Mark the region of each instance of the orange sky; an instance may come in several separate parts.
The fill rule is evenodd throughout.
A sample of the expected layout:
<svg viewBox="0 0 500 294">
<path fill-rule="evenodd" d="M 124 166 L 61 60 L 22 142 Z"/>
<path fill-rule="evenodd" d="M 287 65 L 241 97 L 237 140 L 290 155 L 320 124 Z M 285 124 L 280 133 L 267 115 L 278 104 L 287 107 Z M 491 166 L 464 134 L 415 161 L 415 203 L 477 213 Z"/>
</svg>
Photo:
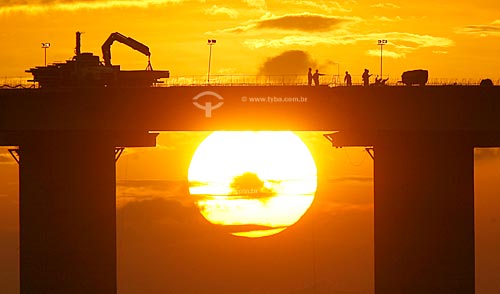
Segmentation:
<svg viewBox="0 0 500 294">
<path fill-rule="evenodd" d="M 431 79 L 477 79 L 487 77 L 498 80 L 500 64 L 496 54 L 500 49 L 500 8 L 495 0 L 487 0 L 479 2 L 461 0 L 436 2 L 428 0 L 383 2 L 379 1 L 312 1 L 298 0 L 276 1 L 219 1 L 155 0 L 140 1 L 126 0 L 94 0 L 90 1 L 66 0 L 13 0 L 0 5 L 0 37 L 2 44 L 0 59 L 1 76 L 21 76 L 26 68 L 43 64 L 43 52 L 40 42 L 51 42 L 52 46 L 48 51 L 48 61 L 63 61 L 73 56 L 75 31 L 83 31 L 83 51 L 101 55 L 99 48 L 111 32 L 117 31 L 147 44 L 151 49 L 153 66 L 158 69 L 167 69 L 175 76 L 206 74 L 208 62 L 207 39 L 218 39 L 213 54 L 213 74 L 256 74 L 267 59 L 277 56 L 288 50 L 302 50 L 310 55 L 306 62 L 316 64 L 322 73 L 337 74 L 337 62 L 341 72 L 349 70 L 356 79 L 366 67 L 378 75 L 380 60 L 377 39 L 387 39 L 390 43 L 384 47 L 384 75 L 389 75 L 391 81 L 397 81 L 404 70 L 422 68 L 429 69 Z M 120 44 L 113 46 L 113 61 L 128 69 L 144 69 L 147 63 L 144 56 Z M 289 74 L 306 74 L 300 60 L 290 60 Z"/>
<path fill-rule="evenodd" d="M 73 56 L 75 30 L 84 31 L 82 51 L 100 55 L 100 46 L 111 32 L 117 31 L 147 44 L 151 48 L 153 68 L 170 70 L 173 76 L 206 74 L 208 54 L 207 38 L 217 39 L 212 61 L 212 74 L 258 74 L 268 60 L 290 50 L 307 52 L 298 59 L 289 59 L 286 68 L 265 67 L 269 72 L 305 74 L 304 64 L 317 65 L 321 72 L 336 74 L 338 62 L 341 72 L 348 69 L 356 80 L 366 66 L 375 74 L 379 71 L 378 38 L 388 39 L 389 43 L 384 49 L 384 72 L 395 82 L 403 70 L 418 68 L 429 69 L 431 79 L 500 78 L 500 41 L 500 7 L 496 1 L 405 1 L 244 1 L 120 0 L 114 1 L 12 0 L 0 3 L 0 37 L 2 44 L 0 59 L 0 76 L 22 76 L 25 69 L 44 63 L 41 42 L 51 42 L 48 57 L 49 62 L 65 60 Z M 233 237 L 213 227 L 202 218 L 187 195 L 187 168 L 196 147 L 209 133 L 180 133 L 161 134 L 156 148 L 127 149 L 117 165 L 118 205 L 119 294 L 166 293 L 312 293 L 316 287 L 316 293 L 373 293 L 373 162 L 364 150 L 355 148 L 333 149 L 319 132 L 299 134 L 311 151 L 318 167 L 319 184 L 315 202 L 301 221 L 280 235 L 259 240 L 250 240 Z M 478 152 L 475 161 L 477 249 L 477 294 L 500 293 L 500 231 L 499 210 L 500 153 L 491 149 Z M 4 148 L 0 152 L 0 289 L 5 293 L 18 293 L 17 167 Z M 112 47 L 114 63 L 126 69 L 144 69 L 148 63 L 145 57 L 119 43 Z"/>
</svg>

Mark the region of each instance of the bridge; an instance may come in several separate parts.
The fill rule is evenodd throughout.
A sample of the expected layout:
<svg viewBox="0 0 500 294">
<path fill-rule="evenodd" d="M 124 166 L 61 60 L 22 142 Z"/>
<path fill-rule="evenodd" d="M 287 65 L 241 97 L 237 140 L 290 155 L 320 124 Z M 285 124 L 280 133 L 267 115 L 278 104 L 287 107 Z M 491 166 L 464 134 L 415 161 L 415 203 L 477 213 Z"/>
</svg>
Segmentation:
<svg viewBox="0 0 500 294">
<path fill-rule="evenodd" d="M 458 86 L 392 87 L 230 86 L 191 86 L 187 87 L 134 88 L 28 89 L 0 90 L 0 146 L 18 146 L 20 187 L 20 265 L 21 293 L 95 293 L 112 294 L 117 292 L 116 277 L 115 166 L 117 147 L 155 146 L 156 131 L 269 130 L 325 131 L 335 147 L 370 146 L 374 148 L 375 294 L 418 293 L 440 294 L 445 293 L 473 294 L 475 285 L 473 152 L 475 147 L 500 147 L 500 87 Z"/>
</svg>

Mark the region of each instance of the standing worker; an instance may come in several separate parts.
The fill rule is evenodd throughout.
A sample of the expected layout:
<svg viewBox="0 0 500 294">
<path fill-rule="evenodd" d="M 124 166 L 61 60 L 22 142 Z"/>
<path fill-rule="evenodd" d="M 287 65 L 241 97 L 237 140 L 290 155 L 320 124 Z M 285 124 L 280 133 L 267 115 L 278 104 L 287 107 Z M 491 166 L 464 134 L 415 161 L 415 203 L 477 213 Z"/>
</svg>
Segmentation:
<svg viewBox="0 0 500 294">
<path fill-rule="evenodd" d="M 351 76 L 348 72 L 348 71 L 345 72 L 344 83 L 348 86 L 352 86 L 352 80 Z"/>
<path fill-rule="evenodd" d="M 372 74 L 369 74 L 369 70 L 367 69 L 365 69 L 363 74 L 362 77 L 364 86 L 369 86 L 369 79 L 371 75 L 372 77 Z"/>
<path fill-rule="evenodd" d="M 319 76 L 325 75 L 320 73 L 319 72 L 316 68 L 316 70 L 314 74 L 313 73 L 312 79 L 314 80 L 315 86 L 319 86 Z"/>
</svg>

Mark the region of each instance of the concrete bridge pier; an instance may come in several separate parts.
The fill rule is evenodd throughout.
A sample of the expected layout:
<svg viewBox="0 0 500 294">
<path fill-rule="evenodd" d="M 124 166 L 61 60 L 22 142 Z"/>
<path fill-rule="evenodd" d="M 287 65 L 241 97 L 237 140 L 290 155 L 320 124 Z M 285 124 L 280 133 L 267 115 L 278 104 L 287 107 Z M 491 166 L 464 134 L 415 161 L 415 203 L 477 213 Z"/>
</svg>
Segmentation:
<svg viewBox="0 0 500 294">
<path fill-rule="evenodd" d="M 475 290 L 474 213 L 474 197 L 473 146 L 464 135 L 432 132 L 409 133 L 391 133 L 379 135 L 374 145 L 375 225 L 375 294 L 473 294 Z"/>
<path fill-rule="evenodd" d="M 20 144 L 19 152 L 20 158 L 19 172 L 20 180 L 20 270 L 21 294 L 65 294 L 69 293 L 76 294 L 117 294 L 116 261 L 115 146 L 154 146 L 155 135 L 125 136 L 117 136 L 113 134 L 93 134 L 78 132 L 60 132 L 32 134 Z"/>
</svg>

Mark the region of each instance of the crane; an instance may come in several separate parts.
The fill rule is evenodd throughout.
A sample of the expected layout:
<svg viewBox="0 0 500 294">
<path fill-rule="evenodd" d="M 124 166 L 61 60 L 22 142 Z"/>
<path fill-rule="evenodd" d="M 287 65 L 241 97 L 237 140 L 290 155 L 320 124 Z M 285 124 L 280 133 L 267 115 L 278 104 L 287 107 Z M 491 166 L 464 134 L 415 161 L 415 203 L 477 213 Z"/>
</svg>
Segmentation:
<svg viewBox="0 0 500 294">
<path fill-rule="evenodd" d="M 115 40 L 126 45 L 133 49 L 134 49 L 142 53 L 148 57 L 148 64 L 146 70 L 153 70 L 150 62 L 150 58 L 151 54 L 148 47 L 145 45 L 129 37 L 127 37 L 117 32 L 113 32 L 104 43 L 101 48 L 102 48 L 103 60 L 105 66 L 112 67 L 111 60 L 111 46 Z"/>
<path fill-rule="evenodd" d="M 38 83 L 41 88 L 69 87 L 144 87 L 154 85 L 160 83 L 159 79 L 169 77 L 169 71 L 154 71 L 151 65 L 150 58 L 151 54 L 147 46 L 119 33 L 112 33 L 102 46 L 103 58 L 102 62 L 97 55 L 87 52 L 81 52 L 81 32 L 76 32 L 76 39 L 75 56 L 71 59 L 62 64 L 61 62 L 45 66 L 38 66 L 25 71 L 33 74 L 33 81 Z M 148 57 L 148 64 L 146 70 L 135 70 L 129 71 L 121 70 L 119 65 L 112 65 L 110 48 L 114 41 L 120 42 L 142 53 Z"/>
</svg>

